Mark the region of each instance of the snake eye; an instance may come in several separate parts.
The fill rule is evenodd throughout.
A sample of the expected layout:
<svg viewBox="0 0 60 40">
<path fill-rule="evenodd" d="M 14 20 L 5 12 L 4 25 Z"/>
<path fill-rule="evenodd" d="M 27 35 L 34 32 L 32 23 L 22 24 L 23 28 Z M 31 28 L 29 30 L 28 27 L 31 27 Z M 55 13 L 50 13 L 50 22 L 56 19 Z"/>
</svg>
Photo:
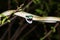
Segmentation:
<svg viewBox="0 0 60 40">
<path fill-rule="evenodd" d="M 26 19 L 26 20 L 30 25 L 32 22 L 32 20 L 33 16 L 29 15 L 27 15 L 25 19 Z"/>
</svg>

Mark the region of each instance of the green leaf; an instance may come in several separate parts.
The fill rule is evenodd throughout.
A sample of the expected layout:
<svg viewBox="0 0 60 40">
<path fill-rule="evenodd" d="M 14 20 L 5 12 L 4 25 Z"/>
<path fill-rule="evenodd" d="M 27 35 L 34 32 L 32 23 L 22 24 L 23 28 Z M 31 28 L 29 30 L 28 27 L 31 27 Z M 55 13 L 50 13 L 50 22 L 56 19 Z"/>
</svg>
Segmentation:
<svg viewBox="0 0 60 40">
<path fill-rule="evenodd" d="M 44 40 L 44 38 L 40 38 L 40 40 Z"/>
<path fill-rule="evenodd" d="M 40 0 L 36 0 L 37 3 L 40 3 Z"/>
<path fill-rule="evenodd" d="M 0 19 L 0 23 L 1 25 L 1 21 Z"/>
<path fill-rule="evenodd" d="M 56 32 L 56 29 L 53 27 L 51 27 L 52 31 L 55 32 Z"/>
<path fill-rule="evenodd" d="M 2 24 L 4 24 L 6 19 L 9 18 L 7 16 L 2 20 Z"/>
<path fill-rule="evenodd" d="M 40 0 L 34 0 L 32 1 L 36 4 L 40 4 Z"/>
<path fill-rule="evenodd" d="M 37 4 L 36 1 L 37 0 L 31 0 L 36 4 Z"/>
<path fill-rule="evenodd" d="M 39 9 L 36 9 L 35 11 L 40 14 L 43 14 L 43 11 Z"/>
<path fill-rule="evenodd" d="M 8 20 L 6 21 L 10 22 L 12 21 Z"/>
</svg>

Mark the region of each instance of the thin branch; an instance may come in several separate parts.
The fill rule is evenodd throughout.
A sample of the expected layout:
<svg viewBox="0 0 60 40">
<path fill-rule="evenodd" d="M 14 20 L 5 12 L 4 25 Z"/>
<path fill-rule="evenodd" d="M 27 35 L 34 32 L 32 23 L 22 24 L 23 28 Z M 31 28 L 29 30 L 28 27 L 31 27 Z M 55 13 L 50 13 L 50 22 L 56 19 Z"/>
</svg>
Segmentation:
<svg viewBox="0 0 60 40">
<path fill-rule="evenodd" d="M 41 38 L 44 39 L 49 36 L 52 32 L 52 30 L 51 30 L 43 37 Z M 54 27 L 54 28 L 58 27 L 59 23 L 57 23 Z"/>
<path fill-rule="evenodd" d="M 30 6 L 32 2 L 32 0 L 23 8 L 24 11 L 27 7 L 27 5 Z"/>
<path fill-rule="evenodd" d="M 48 31 L 47 30 L 46 25 L 47 24 L 43 23 L 45 32 L 45 36 L 46 35 Z M 48 39 L 51 40 L 49 36 L 48 35 Z"/>
<path fill-rule="evenodd" d="M 12 39 L 16 40 L 16 39 L 21 33 L 27 26 L 29 24 L 25 24 L 20 30 L 20 27 L 17 29 L 15 33 L 10 40 L 14 40 Z"/>
<path fill-rule="evenodd" d="M 12 8 L 11 7 L 11 0 L 8 0 L 8 9 Z"/>
<path fill-rule="evenodd" d="M 18 16 L 14 16 L 14 17 L 9 20 L 11 21 L 17 17 Z M 0 26 L 1 27 L 6 24 L 8 23 L 8 21 L 3 24 L 1 25 Z"/>
<path fill-rule="evenodd" d="M 9 25 L 8 34 L 8 40 L 10 40 L 11 30 L 12 24 L 14 23 L 11 22 L 7 25 Z M 14 22 L 14 21 L 13 20 L 13 22 Z"/>
<path fill-rule="evenodd" d="M 27 32 L 24 36 L 19 39 L 20 40 L 22 39 L 31 33 L 37 26 L 36 25 L 31 29 L 29 29 L 31 30 Z"/>
<path fill-rule="evenodd" d="M 8 31 L 12 26 L 8 27 L 8 28 L 2 36 L 0 40 L 3 40 L 6 35 Z M 12 18 L 11 21 L 17 17 L 18 16 L 16 16 Z M 3 26 L 5 24 L 1 25 L 0 26 Z M 11 26 L 13 24 L 12 22 Z M 5 25 L 6 23 L 7 23 L 6 21 Z"/>
</svg>

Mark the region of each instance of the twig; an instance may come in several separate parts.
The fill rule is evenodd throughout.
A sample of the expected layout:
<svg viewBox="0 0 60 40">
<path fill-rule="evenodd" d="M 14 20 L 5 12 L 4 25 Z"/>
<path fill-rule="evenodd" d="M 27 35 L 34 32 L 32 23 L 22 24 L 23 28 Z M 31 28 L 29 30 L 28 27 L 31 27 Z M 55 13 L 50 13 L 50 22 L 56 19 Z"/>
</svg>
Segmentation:
<svg viewBox="0 0 60 40">
<path fill-rule="evenodd" d="M 43 23 L 45 32 L 45 36 L 47 33 L 47 29 L 45 23 Z M 50 37 L 47 38 L 50 40 Z"/>
<path fill-rule="evenodd" d="M 18 16 L 14 16 L 14 17 L 9 20 L 11 21 L 17 17 Z M 0 26 L 1 27 L 6 24 L 8 23 L 8 21 L 3 24 L 1 25 Z"/>
<path fill-rule="evenodd" d="M 8 9 L 12 8 L 11 7 L 11 0 L 8 0 Z"/>
<path fill-rule="evenodd" d="M 25 37 L 31 33 L 37 26 L 35 25 L 31 30 L 30 28 L 30 32 L 29 30 L 22 38 L 19 38 L 21 39 L 19 40 L 24 39 L 24 37 Z"/>
<path fill-rule="evenodd" d="M 52 32 L 52 30 L 51 30 L 43 37 L 41 38 L 44 39 L 49 36 Z M 59 23 L 57 23 L 54 27 L 54 28 L 58 27 Z"/>
<path fill-rule="evenodd" d="M 2 36 L 0 40 L 3 40 L 8 31 L 10 28 L 9 26 L 8 28 Z M 16 18 L 17 16 L 14 17 L 11 19 L 11 21 Z M 4 24 L 3 25 L 0 25 L 0 26 L 3 26 Z M 5 23 L 6 24 L 7 22 Z M 11 25 L 13 25 L 11 24 Z M 12 26 L 11 26 L 12 27 Z"/>
<path fill-rule="evenodd" d="M 32 0 L 23 8 L 24 11 L 27 7 L 28 4 L 29 7 L 32 2 Z"/>
<path fill-rule="evenodd" d="M 17 29 L 15 33 L 10 40 L 16 40 L 16 39 L 21 33 L 27 26 L 29 24 L 25 24 L 20 30 L 20 27 Z"/>
</svg>

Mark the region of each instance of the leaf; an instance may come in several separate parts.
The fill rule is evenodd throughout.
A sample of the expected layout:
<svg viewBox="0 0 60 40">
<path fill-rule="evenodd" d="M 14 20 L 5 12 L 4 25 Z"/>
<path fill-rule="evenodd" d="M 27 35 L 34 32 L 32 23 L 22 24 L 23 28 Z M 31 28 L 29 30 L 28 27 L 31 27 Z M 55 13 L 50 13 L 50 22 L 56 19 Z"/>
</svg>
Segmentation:
<svg viewBox="0 0 60 40">
<path fill-rule="evenodd" d="M 0 23 L 1 25 L 1 21 L 0 19 Z"/>
<path fill-rule="evenodd" d="M 26 8 L 30 7 L 28 6 L 30 5 L 26 5 Z"/>
<path fill-rule="evenodd" d="M 44 40 L 44 38 L 40 38 L 40 40 Z"/>
<path fill-rule="evenodd" d="M 40 4 L 40 0 L 34 0 L 32 1 L 36 4 Z"/>
<path fill-rule="evenodd" d="M 53 27 L 51 27 L 52 31 L 55 32 L 57 30 Z"/>
<path fill-rule="evenodd" d="M 9 20 L 7 20 L 7 22 L 12 22 Z"/>
<path fill-rule="evenodd" d="M 2 24 L 4 24 L 6 19 L 9 18 L 7 16 L 2 20 Z"/>
<path fill-rule="evenodd" d="M 36 0 L 38 4 L 39 2 L 40 4 L 40 0 Z"/>
<path fill-rule="evenodd" d="M 35 11 L 40 14 L 43 14 L 43 11 L 39 9 L 36 9 Z"/>
<path fill-rule="evenodd" d="M 36 1 L 37 0 L 31 0 L 36 4 L 37 4 Z"/>
</svg>

